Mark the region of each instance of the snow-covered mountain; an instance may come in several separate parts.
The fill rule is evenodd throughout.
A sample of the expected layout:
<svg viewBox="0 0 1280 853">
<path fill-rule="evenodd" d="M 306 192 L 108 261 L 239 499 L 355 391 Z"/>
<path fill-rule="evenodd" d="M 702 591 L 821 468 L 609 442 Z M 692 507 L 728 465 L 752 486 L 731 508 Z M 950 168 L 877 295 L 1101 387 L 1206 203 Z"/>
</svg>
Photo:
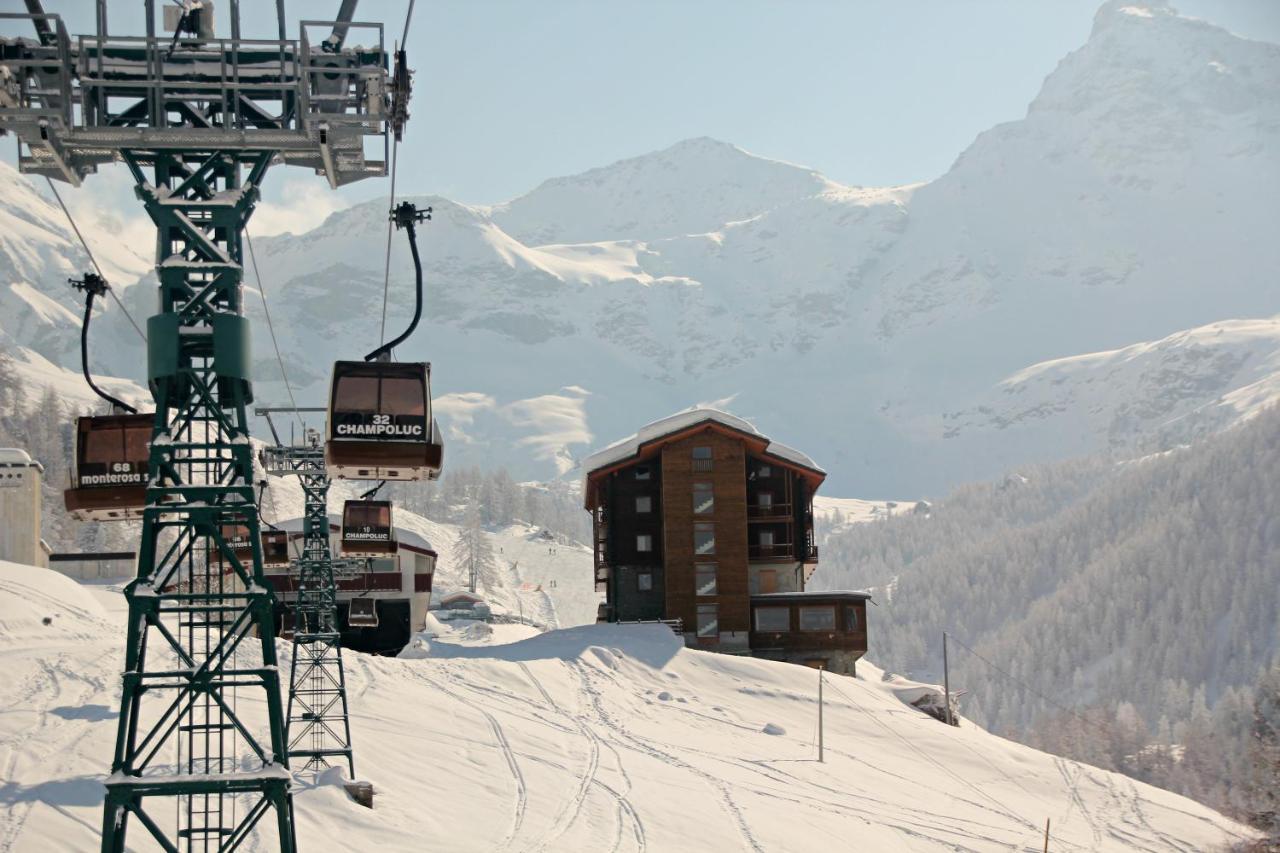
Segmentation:
<svg viewBox="0 0 1280 853">
<path fill-rule="evenodd" d="M 420 230 L 427 288 L 426 320 L 398 357 L 433 361 L 439 412 L 454 462 L 503 462 L 530 479 L 568 472 L 587 452 L 649 421 L 696 403 L 718 402 L 819 459 L 835 493 L 923 495 L 1021 463 L 1114 445 L 1111 424 L 1120 424 L 1126 446 L 1182 440 L 1187 432 L 1171 420 L 1202 410 L 1197 429 L 1216 427 L 1276 396 L 1258 345 L 1200 332 L 1206 324 L 1270 322 L 1280 309 L 1280 245 L 1272 236 L 1280 205 L 1280 46 L 1250 41 L 1150 2 L 1109 2 L 1099 10 L 1091 38 L 1050 74 L 1025 116 L 981 134 L 946 174 L 929 183 L 895 188 L 845 188 L 806 168 L 756 156 L 721 141 L 699 139 L 544 184 L 509 203 L 483 208 L 429 196 L 436 218 Z M 358 357 L 400 330 L 412 308 L 412 265 L 402 237 L 395 238 L 386 333 L 381 332 L 386 203 L 375 201 L 342 210 L 308 233 L 259 239 L 255 249 L 290 375 L 301 402 L 321 402 L 332 359 Z M 1160 340 L 1160 368 L 1133 372 L 1125 394 L 1096 394 L 1083 385 L 1096 371 L 1074 368 L 1040 381 L 1045 404 L 1088 398 L 1089 424 L 1065 440 L 1062 419 L 1021 417 L 1014 442 L 1002 424 L 1020 377 L 1046 377 L 1045 362 L 1129 347 Z M 286 398 L 271 349 L 258 344 L 258 400 Z M 48 339 L 57 323 L 18 341 L 71 368 L 74 342 Z M 18 274 L 8 291 L 52 295 L 56 275 L 36 282 Z M 265 343 L 260 301 L 251 293 L 245 301 Z M 39 198 L 5 197 L 2 205 L 40 205 Z M 142 311 L 143 287 L 127 292 Z M 1250 405 L 1217 405 L 1245 394 Z M 1220 368 L 1254 352 L 1238 369 Z"/>
<path fill-rule="evenodd" d="M 344 652 L 356 770 L 376 788 L 375 809 L 364 809 L 343 794 L 341 771 L 301 775 L 295 787 L 296 828 L 302 849 L 453 851 L 528 850 L 653 851 L 695 846 L 706 850 L 816 851 L 847 847 L 852 837 L 862 850 L 993 851 L 1039 849 L 1048 817 L 1054 849 L 1105 851 L 1208 850 L 1250 838 L 1254 833 L 1201 805 L 1125 777 L 1005 741 L 971 724 L 948 727 L 903 703 L 901 691 L 919 692 L 860 663 L 858 679 L 829 675 L 825 681 L 825 764 L 816 762 L 817 674 L 801 666 L 687 650 L 665 627 L 590 625 L 507 644 L 466 645 L 432 640 L 403 660 Z M 0 836 L 12 850 L 82 850 L 97 847 L 102 791 L 116 730 L 125 616 L 118 587 L 83 586 L 47 570 L 0 562 L 0 661 L 9 675 L 0 685 L 0 742 L 6 750 Z M 236 712 L 258 730 L 264 718 L 262 696 L 241 690 Z M 270 846 L 270 830 L 264 820 L 250 847 Z M 251 667 L 255 652 L 242 650 L 240 660 Z"/>
<path fill-rule="evenodd" d="M 963 442 L 975 434 L 983 440 L 994 434 L 1013 444 L 1048 427 L 1062 437 L 1064 450 L 1083 453 L 1101 447 L 1128 453 L 1186 443 L 1255 415 L 1280 398 L 1280 318 L 1215 323 L 1171 335 L 1159 341 L 1134 344 L 1121 349 L 1051 360 L 1026 368 L 1001 381 L 993 391 L 961 410 L 944 415 L 945 437 Z"/>
</svg>

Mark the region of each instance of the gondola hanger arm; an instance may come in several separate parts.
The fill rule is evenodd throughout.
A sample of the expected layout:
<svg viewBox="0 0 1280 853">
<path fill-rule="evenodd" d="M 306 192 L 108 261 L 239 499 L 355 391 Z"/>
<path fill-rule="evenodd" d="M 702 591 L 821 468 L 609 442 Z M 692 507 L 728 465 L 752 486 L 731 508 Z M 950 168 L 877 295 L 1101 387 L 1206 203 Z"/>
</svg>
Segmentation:
<svg viewBox="0 0 1280 853">
<path fill-rule="evenodd" d="M 421 261 L 416 240 L 416 224 L 430 220 L 434 209 L 430 207 L 420 210 L 411 202 L 405 201 L 393 208 L 389 216 L 397 228 L 405 230 L 409 239 L 411 252 L 415 268 L 416 295 L 414 316 L 407 329 L 398 337 L 382 345 L 364 357 L 366 362 L 383 361 L 390 361 L 392 349 L 409 338 L 417 327 L 421 318 L 423 306 L 423 277 Z"/>
<path fill-rule="evenodd" d="M 81 338 L 81 350 L 82 372 L 89 387 L 101 398 L 110 404 L 115 412 L 125 411 L 129 414 L 137 414 L 137 409 L 102 390 L 94 382 L 89 369 L 88 350 L 88 335 L 94 299 L 109 292 L 109 285 L 104 277 L 94 272 L 86 272 L 82 279 L 68 278 L 68 283 L 76 289 L 86 293 L 85 313 L 82 321 Z"/>
</svg>

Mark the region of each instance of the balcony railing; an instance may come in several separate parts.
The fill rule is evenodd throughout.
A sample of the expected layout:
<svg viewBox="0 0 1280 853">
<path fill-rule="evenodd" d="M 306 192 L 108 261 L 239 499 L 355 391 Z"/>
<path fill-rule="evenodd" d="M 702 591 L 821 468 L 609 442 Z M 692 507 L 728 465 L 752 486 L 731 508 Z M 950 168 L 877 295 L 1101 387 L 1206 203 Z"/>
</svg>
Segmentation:
<svg viewBox="0 0 1280 853">
<path fill-rule="evenodd" d="M 791 543 L 775 543 L 773 544 L 753 544 L 748 546 L 749 558 L 753 560 L 788 560 L 795 559 L 795 545 Z"/>
<path fill-rule="evenodd" d="M 748 554 L 750 560 L 767 561 L 777 560 L 782 561 L 801 560 L 807 563 L 816 563 L 818 559 L 818 546 L 802 544 L 798 546 L 793 543 L 775 543 L 770 545 L 760 544 L 753 544 L 748 546 Z"/>
<path fill-rule="evenodd" d="M 790 518 L 792 515 L 792 504 L 748 504 L 747 510 L 748 518 L 752 520 L 767 518 Z"/>
</svg>

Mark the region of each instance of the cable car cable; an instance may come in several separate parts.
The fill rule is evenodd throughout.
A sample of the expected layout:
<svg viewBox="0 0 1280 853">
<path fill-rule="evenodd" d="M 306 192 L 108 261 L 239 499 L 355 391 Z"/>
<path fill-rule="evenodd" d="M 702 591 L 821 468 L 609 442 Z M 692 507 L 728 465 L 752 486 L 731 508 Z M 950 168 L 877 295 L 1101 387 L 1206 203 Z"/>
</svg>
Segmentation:
<svg viewBox="0 0 1280 853">
<path fill-rule="evenodd" d="M 397 66 L 395 70 L 391 122 L 394 133 L 391 156 L 390 185 L 390 207 L 395 208 L 395 194 L 397 170 L 398 150 L 404 124 L 407 119 L 407 103 L 411 86 L 407 68 L 405 50 L 414 8 L 414 0 L 410 0 L 406 15 L 402 38 L 396 53 Z M 392 240 L 392 224 L 389 220 L 387 231 L 386 248 L 384 266 L 384 292 L 379 339 L 381 344 L 385 342 L 386 321 L 389 289 L 389 276 Z"/>
<path fill-rule="evenodd" d="M 82 323 L 80 340 L 81 350 L 82 372 L 87 383 L 92 390 L 116 410 L 122 410 L 130 414 L 138 414 L 137 409 L 102 390 L 94 383 L 89 367 L 88 344 L 88 336 L 94 298 L 110 291 L 105 279 L 98 274 L 86 272 L 83 279 L 67 279 L 76 290 L 83 290 L 86 294 L 85 311 Z"/>
<path fill-rule="evenodd" d="M 46 177 L 46 182 L 69 222 L 74 232 L 80 241 L 98 275 L 105 281 L 105 276 L 93 253 L 71 214 L 51 180 Z M 110 288 L 107 292 L 123 312 L 145 344 L 147 339 L 145 334 L 136 322 L 128 310 Z"/>
<path fill-rule="evenodd" d="M 423 277 L 421 260 L 416 241 L 416 223 L 430 220 L 433 210 L 430 206 L 420 212 L 412 202 L 405 201 L 391 211 L 390 216 L 396 227 L 405 229 L 408 236 L 415 269 L 415 312 L 407 329 L 398 337 L 367 354 L 363 359 L 367 362 L 389 360 L 391 351 L 410 336 L 416 328 L 421 318 L 423 305 Z"/>
<path fill-rule="evenodd" d="M 256 260 L 256 255 L 253 249 L 251 238 L 246 228 L 244 235 L 254 273 L 258 291 L 263 304 L 264 312 L 278 363 L 295 418 L 305 435 L 306 426 L 299 412 L 289 378 L 279 348 L 265 292 Z"/>
</svg>

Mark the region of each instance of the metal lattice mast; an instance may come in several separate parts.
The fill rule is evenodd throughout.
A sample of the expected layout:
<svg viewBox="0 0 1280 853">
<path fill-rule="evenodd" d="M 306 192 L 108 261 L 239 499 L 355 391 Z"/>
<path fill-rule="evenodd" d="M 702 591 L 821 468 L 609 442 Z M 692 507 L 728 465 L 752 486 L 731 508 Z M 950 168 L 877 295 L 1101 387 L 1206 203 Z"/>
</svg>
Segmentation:
<svg viewBox="0 0 1280 853">
<path fill-rule="evenodd" d="M 161 312 L 148 320 L 148 374 L 156 406 L 137 578 L 125 588 L 129 619 L 119 732 L 104 809 L 103 850 L 123 850 L 128 819 L 135 815 L 160 843 L 185 842 L 187 848 L 229 849 L 239 844 L 268 811 L 274 811 L 281 849 L 295 849 L 290 782 L 272 618 L 273 599 L 264 578 L 246 405 L 250 401 L 248 323 L 242 315 L 241 237 L 272 154 L 258 154 L 243 182 L 240 158 L 217 149 L 192 154 L 131 150 L 121 152 L 137 181 L 138 193 L 157 228 Z M 155 796 L 178 796 L 178 821 L 172 833 L 159 827 L 144 801 Z M 228 541 L 238 527 L 246 530 L 253 560 L 242 563 Z"/>
<path fill-rule="evenodd" d="M 262 456 L 267 473 L 279 476 L 298 475 L 305 499 L 302 556 L 293 562 L 297 598 L 293 610 L 293 646 L 287 720 L 288 757 L 303 759 L 302 769 L 318 770 L 328 767 L 332 758 L 345 757 L 353 779 L 354 763 L 349 722 L 349 710 L 336 608 L 335 562 L 331 556 L 327 498 L 330 481 L 325 471 L 324 452 L 317 435 L 311 432 L 308 447 L 267 447 Z M 341 561 L 340 570 L 350 561 Z"/>
<path fill-rule="evenodd" d="M 297 39 L 284 39 L 283 2 L 276 0 L 280 39 L 241 41 L 237 3 L 231 3 L 233 39 L 214 37 L 211 7 L 185 5 L 174 37 L 154 36 L 155 0 L 146 0 L 147 38 L 108 37 L 104 0 L 98 0 L 98 34 L 71 39 L 57 15 L 0 13 L 0 19 L 27 19 L 39 38 L 0 38 L 0 130 L 18 136 L 20 170 L 77 185 L 103 163 L 125 161 L 156 229 L 160 312 L 147 322 L 148 379 L 156 405 L 137 576 L 126 588 L 128 619 L 119 729 L 104 806 L 102 850 L 123 852 L 133 818 L 165 851 L 236 849 L 273 813 L 278 850 L 296 850 L 284 712 L 273 635 L 273 597 L 265 582 L 246 408 L 251 401 L 248 321 L 242 316 L 242 236 L 270 162 L 307 166 L 326 176 L 331 186 L 386 173 L 387 117 L 407 94 L 390 93 L 381 26 L 333 22 L 333 36 L 313 48 L 304 22 Z M 373 47 L 343 48 L 343 35 L 358 27 L 373 31 Z M 382 136 L 384 159 L 365 160 L 365 136 Z M 230 540 L 247 534 L 252 559 L 240 559 Z"/>
</svg>

